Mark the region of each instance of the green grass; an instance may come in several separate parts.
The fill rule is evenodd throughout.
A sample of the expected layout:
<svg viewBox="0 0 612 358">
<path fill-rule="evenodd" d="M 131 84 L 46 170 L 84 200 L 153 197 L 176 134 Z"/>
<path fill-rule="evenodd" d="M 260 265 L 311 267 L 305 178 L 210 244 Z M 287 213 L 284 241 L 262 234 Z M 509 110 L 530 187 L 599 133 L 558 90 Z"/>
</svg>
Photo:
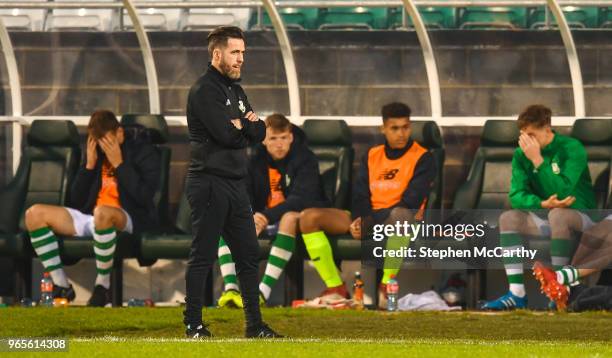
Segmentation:
<svg viewBox="0 0 612 358">
<path fill-rule="evenodd" d="M 160 354 L 214 356 L 303 356 L 323 356 L 409 355 L 445 357 L 462 356 L 478 357 L 527 355 L 532 356 L 591 356 L 595 357 L 612 356 L 612 312 L 593 312 L 577 314 L 557 314 L 523 311 L 510 313 L 488 314 L 473 312 L 449 312 L 445 313 L 425 312 L 398 313 L 314 310 L 295 310 L 282 308 L 264 309 L 264 316 L 267 322 L 279 332 L 291 336 L 292 340 L 276 341 L 255 341 L 242 339 L 244 321 L 242 311 L 210 309 L 204 311 L 204 316 L 216 338 L 205 342 L 191 342 L 183 339 L 182 312 L 180 308 L 136 308 L 102 309 L 71 307 L 67 309 L 19 308 L 0 309 L 0 337 L 18 337 L 45 336 L 70 338 L 70 356 L 116 356 L 126 354 L 153 357 Z"/>
</svg>

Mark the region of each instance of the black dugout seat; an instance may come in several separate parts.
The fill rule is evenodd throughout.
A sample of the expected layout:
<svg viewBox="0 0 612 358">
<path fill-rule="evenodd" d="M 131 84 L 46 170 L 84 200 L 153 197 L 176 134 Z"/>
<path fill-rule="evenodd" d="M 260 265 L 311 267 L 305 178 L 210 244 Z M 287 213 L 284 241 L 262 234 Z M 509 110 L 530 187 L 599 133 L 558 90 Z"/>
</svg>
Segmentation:
<svg viewBox="0 0 612 358">
<path fill-rule="evenodd" d="M 411 121 L 411 138 L 420 144 L 432 153 L 436 161 L 438 172 L 434 185 L 428 199 L 427 209 L 431 209 L 438 210 L 442 208 L 443 185 L 443 169 L 445 157 L 445 151 L 442 137 L 440 129 L 435 121 Z"/>
<path fill-rule="evenodd" d="M 497 227 L 500 211 L 511 208 L 508 195 L 512 173 L 512 158 L 518 145 L 519 132 L 516 120 L 487 120 L 483 128 L 480 145 L 476 152 L 466 181 L 460 186 L 455 195 L 452 208 L 457 213 L 469 213 L 472 209 L 489 210 L 486 220 L 491 226 Z M 468 294 L 468 306 L 475 307 L 478 299 L 482 299 L 486 288 L 486 269 L 468 270 L 468 276 L 470 292 Z M 461 242 L 468 246 L 478 244 L 472 240 L 465 240 Z M 489 240 L 496 241 L 495 237 L 490 237 Z"/>
<path fill-rule="evenodd" d="M 318 159 L 319 163 L 319 169 L 323 182 L 326 194 L 331 201 L 333 206 L 337 208 L 348 208 L 350 205 L 350 188 L 352 175 L 352 166 L 354 155 L 354 151 L 352 147 L 351 133 L 349 128 L 344 120 L 331 120 L 309 119 L 304 121 L 303 129 L 306 135 L 309 148 L 314 152 Z"/>
<path fill-rule="evenodd" d="M 27 137 L 27 144 L 23 149 L 18 169 L 13 179 L 4 188 L 0 189 L 0 205 L 4 208 L 0 212 L 0 256 L 13 258 L 15 265 L 15 298 L 31 297 L 31 259 L 34 255 L 24 221 L 24 211 L 34 204 L 64 205 L 68 202 L 69 189 L 73 178 L 77 171 L 80 157 L 79 136 L 74 122 L 63 120 L 51 121 L 35 120 L 29 129 Z"/>
<path fill-rule="evenodd" d="M 572 127 L 571 136 L 581 141 L 584 146 L 587 153 L 589 170 L 593 183 L 597 205 L 597 209 L 603 209 L 606 205 L 606 200 L 610 193 L 610 173 L 612 169 L 612 119 L 577 119 Z"/>
<path fill-rule="evenodd" d="M 484 126 L 481 138 L 481 143 L 475 154 L 466 182 L 460 186 L 454 198 L 453 209 L 457 210 L 468 209 L 509 209 L 510 205 L 508 196 L 512 171 L 511 166 L 513 154 L 518 145 L 519 131 L 515 120 L 488 120 Z"/>
</svg>

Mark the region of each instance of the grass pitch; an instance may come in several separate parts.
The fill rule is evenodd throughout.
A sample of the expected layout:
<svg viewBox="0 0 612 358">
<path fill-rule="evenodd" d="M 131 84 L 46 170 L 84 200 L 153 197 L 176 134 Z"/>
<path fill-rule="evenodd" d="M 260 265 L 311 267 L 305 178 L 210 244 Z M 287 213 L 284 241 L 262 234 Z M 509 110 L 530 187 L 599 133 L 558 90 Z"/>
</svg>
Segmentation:
<svg viewBox="0 0 612 358">
<path fill-rule="evenodd" d="M 72 307 L 66 309 L 22 308 L 0 309 L 0 337 L 66 337 L 70 339 L 69 353 L 55 353 L 64 356 L 147 356 L 151 358 L 162 355 L 219 357 L 298 356 L 419 356 L 443 357 L 466 356 L 474 357 L 507 356 L 543 356 L 612 357 L 612 312 L 598 312 L 565 314 L 522 311 L 496 314 L 473 312 L 448 312 L 444 313 L 424 312 L 399 313 L 315 310 L 277 308 L 264 310 L 264 319 L 276 330 L 292 338 L 279 341 L 258 341 L 242 339 L 244 322 L 241 310 L 211 309 L 204 310 L 204 316 L 215 336 L 212 340 L 194 342 L 183 339 L 182 308 L 132 308 L 104 309 Z"/>
</svg>

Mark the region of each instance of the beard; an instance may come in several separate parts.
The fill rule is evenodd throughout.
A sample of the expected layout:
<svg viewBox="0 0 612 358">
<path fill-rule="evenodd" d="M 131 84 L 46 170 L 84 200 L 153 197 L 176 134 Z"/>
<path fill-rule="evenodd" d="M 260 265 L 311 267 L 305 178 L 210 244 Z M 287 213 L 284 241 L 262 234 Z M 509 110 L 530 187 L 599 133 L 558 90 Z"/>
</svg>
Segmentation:
<svg viewBox="0 0 612 358">
<path fill-rule="evenodd" d="M 241 73 L 240 69 L 236 69 L 222 59 L 220 63 L 221 70 L 223 71 L 223 74 L 231 79 L 236 80 L 240 78 Z"/>
</svg>

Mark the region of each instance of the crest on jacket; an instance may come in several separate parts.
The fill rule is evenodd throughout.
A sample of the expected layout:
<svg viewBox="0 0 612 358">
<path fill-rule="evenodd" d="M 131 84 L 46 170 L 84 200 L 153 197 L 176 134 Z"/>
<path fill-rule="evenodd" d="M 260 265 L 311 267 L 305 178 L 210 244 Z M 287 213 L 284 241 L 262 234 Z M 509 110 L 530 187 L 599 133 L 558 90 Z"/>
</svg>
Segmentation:
<svg viewBox="0 0 612 358">
<path fill-rule="evenodd" d="M 560 170 L 561 171 L 559 166 L 558 163 L 554 162 L 551 165 L 553 173 L 556 174 L 560 174 Z"/>
</svg>

